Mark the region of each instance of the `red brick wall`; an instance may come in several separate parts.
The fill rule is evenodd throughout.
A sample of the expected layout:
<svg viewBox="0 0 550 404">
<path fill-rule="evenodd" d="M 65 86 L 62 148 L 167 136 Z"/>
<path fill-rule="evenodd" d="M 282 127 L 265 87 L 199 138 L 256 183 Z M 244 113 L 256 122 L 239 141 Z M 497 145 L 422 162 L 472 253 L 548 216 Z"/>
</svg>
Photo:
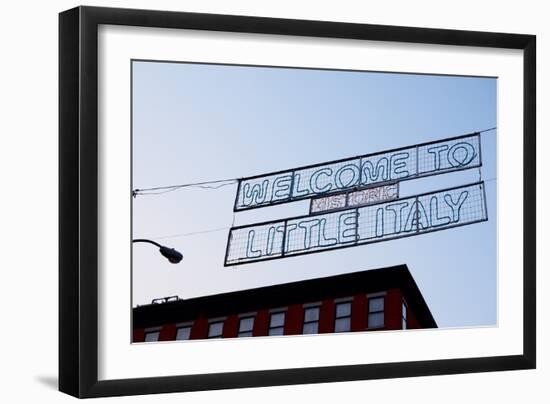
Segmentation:
<svg viewBox="0 0 550 404">
<path fill-rule="evenodd" d="M 144 342 L 145 338 L 145 333 L 143 328 L 139 328 L 141 329 L 134 329 L 133 332 L 133 342 Z"/>
<path fill-rule="evenodd" d="M 399 289 L 395 288 L 386 291 L 384 298 L 384 330 L 397 330 L 402 329 L 402 308 L 403 296 Z M 358 294 L 353 296 L 351 318 L 351 331 L 363 331 L 367 329 L 368 309 L 368 299 L 366 294 Z M 304 312 L 302 304 L 294 304 L 289 306 L 285 316 L 284 335 L 297 335 L 302 333 Z M 319 326 L 319 333 L 334 333 L 335 311 L 335 304 L 334 299 L 326 299 L 321 302 Z M 253 336 L 264 336 L 268 335 L 270 316 L 269 309 L 263 309 L 258 311 L 255 317 L 253 331 Z M 208 319 L 201 316 L 193 322 L 190 339 L 206 339 L 208 332 Z M 239 319 L 238 314 L 232 314 L 225 319 L 223 330 L 223 338 L 233 338 L 238 336 Z M 159 341 L 175 340 L 177 331 L 176 323 L 163 325 L 160 330 Z M 407 320 L 408 328 L 413 329 L 422 328 L 411 308 L 407 304 Z M 132 342 L 144 342 L 145 338 L 144 328 L 133 330 Z"/>
<path fill-rule="evenodd" d="M 384 311 L 385 315 L 384 323 L 385 325 L 384 329 L 389 330 L 395 330 L 402 329 L 402 295 L 400 289 L 389 289 L 386 294 L 384 303 L 385 307 Z"/>
<path fill-rule="evenodd" d="M 234 314 L 232 314 L 227 317 L 224 323 L 222 334 L 223 338 L 232 338 L 237 337 L 238 333 L 238 329 L 239 321 L 238 315 Z"/>
<path fill-rule="evenodd" d="M 190 339 L 203 339 L 207 338 L 208 332 L 208 321 L 207 319 L 203 317 L 198 317 L 194 322 L 191 331 L 190 335 Z"/>
<path fill-rule="evenodd" d="M 334 332 L 335 307 L 335 303 L 333 299 L 327 299 L 322 301 L 320 310 L 319 333 L 330 333 Z"/>
<path fill-rule="evenodd" d="M 172 323 L 173 324 L 167 324 L 163 326 L 162 327 L 160 331 L 159 337 L 159 341 L 166 341 L 175 340 L 176 336 L 176 324 Z"/>
<path fill-rule="evenodd" d="M 353 297 L 352 305 L 351 330 L 354 331 L 361 331 L 367 329 L 367 321 L 368 313 L 367 298 L 365 294 L 358 294 Z"/>
<path fill-rule="evenodd" d="M 294 335 L 302 333 L 303 317 L 303 310 L 302 305 L 298 304 L 294 304 L 289 306 L 285 323 L 284 331 L 284 335 Z"/>
<path fill-rule="evenodd" d="M 258 311 L 254 321 L 253 332 L 253 336 L 264 336 L 268 335 L 269 324 L 270 318 L 270 312 L 266 309 L 264 310 L 260 310 Z"/>
</svg>

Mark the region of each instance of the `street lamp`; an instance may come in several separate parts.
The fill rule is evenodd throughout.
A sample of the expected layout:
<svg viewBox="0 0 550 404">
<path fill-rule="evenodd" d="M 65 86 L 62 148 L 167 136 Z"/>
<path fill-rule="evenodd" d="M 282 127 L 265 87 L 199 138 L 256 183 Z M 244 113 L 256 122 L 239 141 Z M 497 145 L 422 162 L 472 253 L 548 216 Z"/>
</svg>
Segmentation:
<svg viewBox="0 0 550 404">
<path fill-rule="evenodd" d="M 172 248 L 160 245 L 160 244 L 154 241 L 146 239 L 134 239 L 133 242 L 136 243 L 140 242 L 152 244 L 158 247 L 161 254 L 166 258 L 167 258 L 170 263 L 177 264 L 182 260 L 183 256 L 180 252 Z"/>
</svg>

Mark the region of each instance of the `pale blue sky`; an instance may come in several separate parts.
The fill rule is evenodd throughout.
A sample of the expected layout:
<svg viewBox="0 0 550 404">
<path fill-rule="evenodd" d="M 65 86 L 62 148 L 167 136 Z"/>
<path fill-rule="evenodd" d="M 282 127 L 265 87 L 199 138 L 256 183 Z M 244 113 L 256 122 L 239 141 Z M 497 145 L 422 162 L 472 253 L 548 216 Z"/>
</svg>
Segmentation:
<svg viewBox="0 0 550 404">
<path fill-rule="evenodd" d="M 442 76 L 173 63 L 133 62 L 133 188 L 143 188 L 249 176 L 385 150 L 472 132 L 496 126 L 496 79 Z M 419 236 L 309 255 L 229 267 L 223 265 L 229 226 L 302 215 L 308 213 L 308 201 L 302 201 L 233 214 L 236 184 L 216 190 L 188 188 L 160 195 L 140 196 L 133 200 L 133 238 L 150 238 L 181 251 L 185 259 L 178 265 L 169 264 L 152 246 L 141 244 L 134 245 L 133 278 L 133 305 L 150 303 L 153 298 L 172 295 L 187 298 L 407 263 L 440 328 L 496 324 L 496 317 L 496 132 L 482 134 L 483 165 L 481 173 L 486 182 L 489 221 Z M 469 183 L 479 180 L 479 171 L 475 169 L 401 183 L 400 195 L 405 196 Z M 190 235 L 181 234 L 209 231 L 214 231 Z"/>
</svg>

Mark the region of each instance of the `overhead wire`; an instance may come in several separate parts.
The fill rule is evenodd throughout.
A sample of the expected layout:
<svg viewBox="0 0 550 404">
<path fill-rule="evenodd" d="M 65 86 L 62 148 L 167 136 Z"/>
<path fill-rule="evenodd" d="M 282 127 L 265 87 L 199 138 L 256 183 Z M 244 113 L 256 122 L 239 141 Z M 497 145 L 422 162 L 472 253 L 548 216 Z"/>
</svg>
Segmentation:
<svg viewBox="0 0 550 404">
<path fill-rule="evenodd" d="M 234 179 L 218 180 L 201 182 L 167 186 L 154 187 L 150 188 L 135 189 L 131 192 L 135 198 L 138 195 L 159 195 L 175 191 L 176 190 L 184 188 L 192 188 L 211 189 L 215 190 L 230 185 L 237 183 L 238 179 Z M 210 185 L 212 184 L 219 184 L 217 185 Z"/>
<path fill-rule="evenodd" d="M 137 189 L 132 190 L 132 195 L 134 198 L 140 195 L 160 195 L 172 192 L 179 189 L 186 188 L 191 188 L 212 189 L 214 190 L 237 183 L 240 179 L 236 178 L 232 178 L 230 179 L 225 179 L 183 184 L 145 188 Z M 472 134 L 480 134 L 496 130 L 498 127 L 493 127 L 474 132 Z M 213 184 L 219 184 L 217 185 L 211 185 Z"/>
<path fill-rule="evenodd" d="M 229 229 L 233 226 L 225 226 L 227 227 L 223 227 L 211 229 L 206 230 L 175 234 L 171 235 L 157 237 L 153 237 L 150 239 L 157 240 L 172 238 L 176 238 L 181 237 L 191 236 L 210 233 L 217 232 Z"/>
<path fill-rule="evenodd" d="M 216 180 L 167 186 L 163 186 L 148 188 L 136 189 L 131 192 L 134 197 L 138 195 L 159 195 L 168 193 L 183 188 L 191 188 L 212 189 L 214 190 L 237 183 L 240 180 L 237 178 L 230 178 L 232 179 Z M 165 239 L 190 236 L 222 231 L 234 227 L 236 216 L 235 212 L 232 213 L 232 222 L 230 226 L 223 227 L 199 231 L 156 237 L 153 239 Z M 480 134 L 490 132 L 496 130 L 498 127 L 493 127 L 474 132 L 471 134 Z M 482 177 L 481 167 L 477 168 L 480 182 Z M 496 181 L 497 178 L 485 179 L 485 182 L 489 182 Z"/>
</svg>

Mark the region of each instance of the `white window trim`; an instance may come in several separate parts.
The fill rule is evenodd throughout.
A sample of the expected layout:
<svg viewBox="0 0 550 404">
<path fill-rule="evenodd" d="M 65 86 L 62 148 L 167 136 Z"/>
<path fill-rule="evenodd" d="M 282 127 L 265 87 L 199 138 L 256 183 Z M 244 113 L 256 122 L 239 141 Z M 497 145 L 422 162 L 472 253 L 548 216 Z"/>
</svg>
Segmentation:
<svg viewBox="0 0 550 404">
<path fill-rule="evenodd" d="M 208 320 L 208 324 L 215 322 L 219 322 L 224 321 L 227 319 L 227 316 L 222 316 L 224 317 L 210 318 Z"/>
<path fill-rule="evenodd" d="M 257 311 L 252 312 L 242 313 L 238 314 L 238 317 L 239 319 L 243 317 L 256 317 L 257 315 Z"/>
<path fill-rule="evenodd" d="M 302 305 L 303 309 L 315 307 L 321 307 L 322 301 L 318 301 L 320 302 L 316 302 L 306 303 Z"/>
<path fill-rule="evenodd" d="M 369 293 L 366 295 L 367 299 L 372 298 L 381 297 L 386 295 L 387 293 L 388 292 L 384 291 L 383 292 Z"/>
<path fill-rule="evenodd" d="M 279 308 L 273 308 L 268 310 L 268 312 L 270 315 L 274 313 L 284 312 L 288 312 L 288 307 L 281 307 Z"/>
<path fill-rule="evenodd" d="M 350 302 L 352 303 L 353 301 L 353 296 L 349 296 L 351 297 L 345 297 L 334 299 L 334 303 L 337 304 L 345 303 Z"/>
</svg>

